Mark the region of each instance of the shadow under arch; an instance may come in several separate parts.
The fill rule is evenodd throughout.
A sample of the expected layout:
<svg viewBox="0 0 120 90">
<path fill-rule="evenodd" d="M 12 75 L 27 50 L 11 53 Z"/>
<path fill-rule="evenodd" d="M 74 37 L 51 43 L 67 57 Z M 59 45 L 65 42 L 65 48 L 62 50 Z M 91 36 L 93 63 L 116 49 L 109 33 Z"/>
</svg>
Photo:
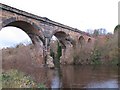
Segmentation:
<svg viewBox="0 0 120 90">
<path fill-rule="evenodd" d="M 85 40 L 83 36 L 80 36 L 78 42 L 82 48 L 85 44 Z"/>
<path fill-rule="evenodd" d="M 66 46 L 65 44 L 67 35 L 66 33 L 62 31 L 57 31 L 59 32 L 54 32 L 52 36 L 50 37 L 52 38 L 54 36 L 57 38 L 60 43 L 63 49 L 64 48 L 65 50 Z"/>
<path fill-rule="evenodd" d="M 118 34 L 119 36 L 120 32 L 120 24 L 118 24 L 114 29 L 114 34 Z"/>
<path fill-rule="evenodd" d="M 44 36 L 42 31 L 40 27 L 39 27 L 34 23 L 28 20 L 22 20 L 24 19 L 18 20 L 17 19 L 12 17 L 13 18 L 5 19 L 7 20 L 2 20 L 2 27 L 0 27 L 0 30 L 5 27 L 10 26 L 16 27 L 22 29 L 31 39 L 33 44 L 35 44 L 36 40 L 37 42 L 39 38 L 44 44 Z"/>
<path fill-rule="evenodd" d="M 87 43 L 91 43 L 92 41 L 92 39 L 90 38 L 88 38 Z"/>
<path fill-rule="evenodd" d="M 65 32 L 61 31 L 56 31 L 58 32 L 53 33 L 50 40 L 50 48 L 51 52 L 50 50 L 51 55 L 53 58 L 53 63 L 54 63 L 56 67 L 60 67 L 59 66 L 61 62 L 60 59 L 61 61 L 61 57 L 63 57 L 65 53 L 66 48 L 67 46 L 66 45 L 68 41 L 66 39 L 67 35 L 68 36 Z M 55 40 L 52 39 L 54 36 Z M 53 45 L 54 45 L 54 46 L 53 47 Z"/>
<path fill-rule="evenodd" d="M 58 51 L 60 50 L 60 53 L 59 52 L 57 52 L 58 53 L 58 55 L 61 55 L 61 56 L 59 56 L 59 58 L 57 60 L 59 60 L 59 64 L 70 63 L 72 62 L 72 58 L 69 57 L 72 57 L 73 52 L 72 51 L 74 47 L 74 42 L 75 42 L 74 39 L 72 37 L 70 37 L 70 35 L 63 31 L 57 31 L 57 32 L 53 33 L 52 37 L 51 38 L 54 36 L 57 38 L 58 41 L 57 41 L 59 44 L 58 44 L 58 47 L 60 45 L 61 48 L 58 48 Z M 67 61 L 68 59 L 71 59 L 71 60 Z M 67 54 L 69 52 L 69 54 Z M 51 40 L 50 41 L 51 42 Z M 56 44 L 57 45 L 57 44 Z M 61 49 L 61 50 L 60 49 Z"/>
</svg>

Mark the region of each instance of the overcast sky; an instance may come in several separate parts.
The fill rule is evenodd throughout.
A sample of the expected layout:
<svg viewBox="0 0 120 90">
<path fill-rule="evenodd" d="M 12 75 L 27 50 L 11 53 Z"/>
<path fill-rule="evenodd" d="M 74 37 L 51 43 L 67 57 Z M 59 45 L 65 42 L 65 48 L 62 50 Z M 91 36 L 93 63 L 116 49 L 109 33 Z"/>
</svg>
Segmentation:
<svg viewBox="0 0 120 90">
<path fill-rule="evenodd" d="M 77 28 L 83 31 L 84 31 L 87 29 L 95 29 L 104 28 L 109 32 L 113 32 L 113 31 L 115 27 L 118 23 L 118 1 L 120 0 L 0 0 L 0 3 L 3 3 L 8 5 L 28 12 L 42 17 L 46 17 L 54 21 L 70 26 L 74 28 Z M 17 35 L 16 31 L 15 34 Z M 0 38 L 1 40 L 1 36 Z"/>
</svg>

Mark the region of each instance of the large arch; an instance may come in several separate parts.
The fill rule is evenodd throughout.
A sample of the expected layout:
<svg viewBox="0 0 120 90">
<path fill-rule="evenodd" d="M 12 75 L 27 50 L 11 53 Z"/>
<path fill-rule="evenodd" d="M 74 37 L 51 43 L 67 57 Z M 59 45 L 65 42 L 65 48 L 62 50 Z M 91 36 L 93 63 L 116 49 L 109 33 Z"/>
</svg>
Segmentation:
<svg viewBox="0 0 120 90">
<path fill-rule="evenodd" d="M 19 28 L 11 26 L 6 26 L 8 27 L 3 27 L 0 31 L 0 47 L 2 47 L 2 49 L 5 48 L 16 48 L 18 46 L 27 46 L 30 45 L 28 46 L 32 45 L 32 41 L 28 35 L 26 34 L 28 33 L 26 33 L 22 30 Z"/>
<path fill-rule="evenodd" d="M 72 58 L 73 50 L 73 43 L 74 45 L 73 40 L 69 35 L 70 34 L 65 33 L 67 32 L 61 31 L 55 31 L 57 32 L 53 33 L 52 37 L 53 35 L 58 39 L 58 43 L 59 42 L 61 46 L 61 50 L 60 63 L 63 64 L 68 63 L 69 64 L 73 62 L 73 56 Z"/>
<path fill-rule="evenodd" d="M 22 29 L 31 39 L 33 43 L 34 45 L 35 43 L 35 39 L 37 42 L 38 37 L 43 43 L 44 41 L 44 37 L 42 29 L 39 27 L 34 23 L 29 20 L 23 19 L 18 19 L 14 17 L 11 18 L 3 20 L 5 19 L 2 19 L 2 27 L 0 27 L 0 30 L 5 27 L 10 26 L 16 27 Z"/>
<path fill-rule="evenodd" d="M 51 43 L 51 40 L 53 36 L 56 37 L 56 41 L 54 43 L 55 43 L 54 45 L 56 46 L 57 48 L 60 48 L 61 47 L 61 50 L 60 50 L 61 52 L 60 52 L 60 56 L 59 57 L 61 57 L 63 53 L 66 51 L 62 52 L 62 50 L 65 50 L 66 49 L 66 36 L 68 35 L 64 32 L 63 31 L 58 31 L 58 32 L 53 33 L 53 35 L 51 36 L 50 43 Z M 60 59 L 60 58 L 57 58 L 57 59 Z M 56 44 L 56 45 L 55 44 Z"/>
<path fill-rule="evenodd" d="M 62 46 L 62 48 L 66 48 L 66 44 L 65 46 L 66 42 L 67 33 L 66 35 L 66 33 L 62 31 L 57 31 L 59 32 L 54 32 L 51 37 L 51 39 L 53 35 L 58 39 Z"/>
<path fill-rule="evenodd" d="M 44 50 L 43 48 L 44 48 L 43 44 L 44 46 L 44 35 L 42 30 L 36 23 L 32 22 L 33 21 L 25 18 L 11 17 L 13 18 L 10 18 L 6 19 L 2 18 L 2 21 L 1 26 L 3 27 L 0 27 L 0 30 L 5 27 L 10 26 L 19 28 L 25 32 L 30 38 L 33 44 L 35 44 L 33 46 L 34 50 L 33 48 L 35 54 L 35 58 L 37 58 L 34 60 L 38 62 L 36 63 L 43 64 L 44 64 L 44 52 L 43 54 Z M 42 44 L 40 44 L 41 41 Z"/>
</svg>

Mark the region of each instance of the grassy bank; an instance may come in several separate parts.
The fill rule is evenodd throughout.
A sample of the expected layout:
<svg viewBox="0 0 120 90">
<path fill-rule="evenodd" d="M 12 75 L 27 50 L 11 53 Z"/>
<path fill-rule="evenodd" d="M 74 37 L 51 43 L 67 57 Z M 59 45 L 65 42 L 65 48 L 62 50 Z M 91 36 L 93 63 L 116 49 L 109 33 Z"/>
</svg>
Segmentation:
<svg viewBox="0 0 120 90">
<path fill-rule="evenodd" d="M 12 70 L 14 69 L 11 70 L 3 71 L 1 77 L 0 77 L 2 81 L 2 88 L 45 88 L 45 85 L 44 85 L 40 83 L 38 84 L 34 81 L 33 80 L 30 76 L 25 75 L 24 73 L 17 70 Z"/>
</svg>

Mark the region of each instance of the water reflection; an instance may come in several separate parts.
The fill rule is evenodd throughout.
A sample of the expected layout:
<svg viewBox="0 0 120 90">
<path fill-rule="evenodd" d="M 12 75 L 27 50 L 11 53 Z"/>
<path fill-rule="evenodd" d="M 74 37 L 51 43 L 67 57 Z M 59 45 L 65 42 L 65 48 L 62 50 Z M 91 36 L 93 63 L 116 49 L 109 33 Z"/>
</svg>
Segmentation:
<svg viewBox="0 0 120 90">
<path fill-rule="evenodd" d="M 112 80 L 98 82 L 93 82 L 87 83 L 89 84 L 85 87 L 87 88 L 118 88 L 118 83 L 116 79 L 110 79 Z"/>
<path fill-rule="evenodd" d="M 110 66 L 63 66 L 61 67 L 61 71 L 60 73 L 62 74 L 62 78 L 58 73 L 59 72 L 54 72 L 56 73 L 54 77 L 51 82 L 52 82 L 51 87 L 52 88 L 61 88 L 59 87 L 66 88 L 119 88 L 118 75 L 118 67 L 114 66 L 108 67 Z"/>
<path fill-rule="evenodd" d="M 54 71 L 56 72 L 53 73 L 55 73 L 53 78 L 51 82 L 51 86 L 52 90 L 54 90 L 54 88 L 60 88 L 61 86 L 61 82 L 59 74 L 60 73 L 58 69 Z"/>
<path fill-rule="evenodd" d="M 55 69 L 53 70 L 43 67 L 42 68 L 33 64 L 29 61 L 25 63 L 26 62 L 21 60 L 17 61 L 15 62 L 17 63 L 11 62 L 3 62 L 2 64 L 3 69 L 18 69 L 20 71 L 24 72 L 29 75 L 38 83 L 42 83 L 46 85 L 46 87 L 50 88 L 51 86 L 52 90 L 54 88 L 116 88 L 120 87 L 120 74 L 118 74 L 118 67 L 116 66 L 91 66 L 87 65 L 83 66 L 71 66 L 73 65 L 65 66 L 60 66 L 60 68 L 59 69 Z"/>
</svg>

